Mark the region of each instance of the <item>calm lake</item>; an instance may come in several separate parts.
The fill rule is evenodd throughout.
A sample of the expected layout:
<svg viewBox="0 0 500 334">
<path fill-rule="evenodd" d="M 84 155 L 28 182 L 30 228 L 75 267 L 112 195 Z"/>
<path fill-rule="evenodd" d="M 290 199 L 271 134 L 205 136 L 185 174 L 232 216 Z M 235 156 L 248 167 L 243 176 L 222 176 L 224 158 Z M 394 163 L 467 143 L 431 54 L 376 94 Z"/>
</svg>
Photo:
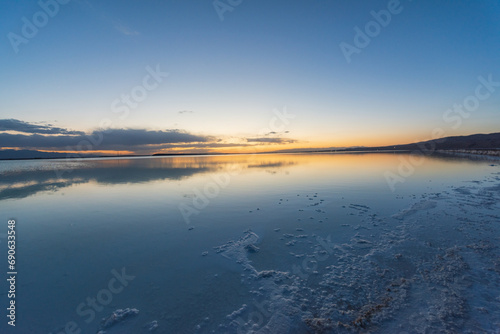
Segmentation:
<svg viewBox="0 0 500 334">
<path fill-rule="evenodd" d="M 408 333 L 453 332 L 496 333 L 500 325 L 500 162 L 447 157 L 415 157 L 404 154 L 300 154 L 193 156 L 68 160 L 0 161 L 0 248 L 7 274 L 7 221 L 16 220 L 16 328 L 7 325 L 8 285 L 3 279 L 0 305 L 4 309 L 0 333 L 134 333 Z"/>
</svg>

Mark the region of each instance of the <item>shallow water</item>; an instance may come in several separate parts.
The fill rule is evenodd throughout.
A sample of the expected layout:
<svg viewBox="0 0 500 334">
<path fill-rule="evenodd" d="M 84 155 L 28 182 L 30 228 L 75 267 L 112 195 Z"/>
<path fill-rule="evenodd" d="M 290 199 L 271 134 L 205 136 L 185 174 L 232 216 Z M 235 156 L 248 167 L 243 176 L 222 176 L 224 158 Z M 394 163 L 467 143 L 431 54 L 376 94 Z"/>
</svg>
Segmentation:
<svg viewBox="0 0 500 334">
<path fill-rule="evenodd" d="M 0 237 L 2 254 L 7 254 L 6 237 L 8 219 L 15 219 L 17 228 L 16 328 L 12 330 L 5 319 L 0 324 L 1 333 L 93 333 L 104 330 L 108 333 L 328 333 L 345 332 L 408 333 L 447 332 L 494 333 L 500 326 L 499 232 L 500 214 L 500 166 L 497 162 L 445 157 L 423 157 L 408 170 L 401 169 L 402 161 L 418 161 L 415 157 L 402 154 L 284 154 L 268 155 L 197 156 L 74 160 L 0 161 L 0 217 L 4 222 Z M 140 312 L 111 323 L 100 322 L 117 309 L 135 308 Z M 398 167 L 405 177 L 391 189 L 385 176 L 388 171 L 398 174 Z M 1 304 L 7 306 L 7 285 L 2 282 Z"/>
</svg>

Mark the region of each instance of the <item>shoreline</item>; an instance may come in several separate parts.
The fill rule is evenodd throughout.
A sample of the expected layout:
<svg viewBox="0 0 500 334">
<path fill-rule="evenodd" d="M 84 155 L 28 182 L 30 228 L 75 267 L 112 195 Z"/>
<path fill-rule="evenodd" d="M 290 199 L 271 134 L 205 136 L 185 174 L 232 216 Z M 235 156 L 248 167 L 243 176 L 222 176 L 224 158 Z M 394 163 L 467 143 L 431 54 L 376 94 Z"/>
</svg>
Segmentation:
<svg viewBox="0 0 500 334">
<path fill-rule="evenodd" d="M 280 152 L 266 152 L 244 153 L 193 153 L 163 154 L 141 155 L 100 156 L 63 157 L 44 157 L 22 158 L 0 158 L 0 161 L 15 161 L 38 160 L 70 160 L 95 159 L 126 158 L 164 157 L 201 156 L 213 156 L 236 155 L 270 154 L 351 154 L 355 153 L 359 154 L 376 153 L 413 153 L 413 151 L 408 149 L 396 149 L 390 150 L 372 149 L 374 150 L 366 149 L 361 150 L 357 149 L 355 150 L 315 151 Z M 500 158 L 500 149 L 438 149 L 429 155 L 440 154 L 467 157 Z"/>
<path fill-rule="evenodd" d="M 464 157 L 473 157 L 492 158 L 493 160 L 500 159 L 500 150 L 490 149 L 483 149 L 479 150 L 475 149 L 459 149 L 457 150 L 436 150 L 436 153 L 440 154 L 457 156 Z"/>
</svg>

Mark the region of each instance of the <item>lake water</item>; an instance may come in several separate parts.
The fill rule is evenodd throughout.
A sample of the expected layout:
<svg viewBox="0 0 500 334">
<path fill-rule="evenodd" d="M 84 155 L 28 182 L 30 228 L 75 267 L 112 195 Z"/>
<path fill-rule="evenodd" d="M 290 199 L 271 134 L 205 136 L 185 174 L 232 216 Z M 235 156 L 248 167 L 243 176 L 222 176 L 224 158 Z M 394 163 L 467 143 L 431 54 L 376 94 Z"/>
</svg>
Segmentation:
<svg viewBox="0 0 500 334">
<path fill-rule="evenodd" d="M 500 329 L 500 166 L 498 162 L 445 157 L 412 157 L 407 154 L 304 154 L 193 156 L 70 160 L 0 161 L 0 248 L 7 274 L 7 221 L 16 220 L 16 328 L 7 325 L 8 287 L 4 279 L 0 295 L 2 308 L 1 333 L 96 333 L 100 330 L 112 333 L 413 333 L 446 332 L 495 333 Z M 392 187 L 386 176 L 392 175 Z"/>
</svg>

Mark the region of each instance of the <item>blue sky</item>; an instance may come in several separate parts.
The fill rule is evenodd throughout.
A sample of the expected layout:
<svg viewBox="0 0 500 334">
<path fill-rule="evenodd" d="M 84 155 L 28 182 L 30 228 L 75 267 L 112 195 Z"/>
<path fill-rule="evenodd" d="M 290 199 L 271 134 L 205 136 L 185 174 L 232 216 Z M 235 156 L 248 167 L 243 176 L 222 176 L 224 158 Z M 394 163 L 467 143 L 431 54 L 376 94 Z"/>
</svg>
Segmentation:
<svg viewBox="0 0 500 334">
<path fill-rule="evenodd" d="M 367 146 L 410 142 L 429 139 L 433 129 L 441 128 L 446 135 L 499 132 L 500 87 L 496 87 L 460 124 L 443 121 L 443 114 L 455 104 L 462 104 L 480 85 L 479 77 L 500 81 L 500 3 L 496 1 L 362 1 L 358 0 L 306 1 L 221 0 L 218 4 L 233 9 L 224 12 L 222 21 L 212 1 L 130 1 L 73 0 L 61 5 L 53 0 L 41 0 L 53 10 L 57 3 L 58 12 L 41 24 L 35 36 L 13 47 L 12 34 L 23 38 L 24 16 L 31 24 L 42 7 L 38 1 L 0 2 L 0 74 L 0 119 L 11 119 L 90 133 L 97 131 L 105 119 L 108 126 L 126 136 L 126 129 L 141 130 L 146 134 L 164 132 L 206 138 L 201 142 L 167 142 L 161 149 L 157 140 L 152 141 L 149 151 L 160 149 L 243 151 L 248 149 L 267 150 L 292 147 Z M 398 8 L 384 28 L 381 24 L 368 45 L 353 55 L 348 63 L 339 45 L 343 42 L 355 46 L 355 26 L 365 32 L 366 25 L 375 20 L 371 13 L 390 8 Z M 168 74 L 134 107 L 129 107 L 127 113 L 115 112 L 123 95 L 139 90 L 152 68 Z M 279 131 L 268 131 L 277 110 L 285 110 L 296 117 L 279 126 Z M 4 135 L 34 135 L 30 132 L 21 133 L 4 129 Z M 10 146 L 0 144 L 4 148 L 37 148 L 14 145 L 9 139 Z M 101 144 L 93 150 L 114 149 Z"/>
</svg>

